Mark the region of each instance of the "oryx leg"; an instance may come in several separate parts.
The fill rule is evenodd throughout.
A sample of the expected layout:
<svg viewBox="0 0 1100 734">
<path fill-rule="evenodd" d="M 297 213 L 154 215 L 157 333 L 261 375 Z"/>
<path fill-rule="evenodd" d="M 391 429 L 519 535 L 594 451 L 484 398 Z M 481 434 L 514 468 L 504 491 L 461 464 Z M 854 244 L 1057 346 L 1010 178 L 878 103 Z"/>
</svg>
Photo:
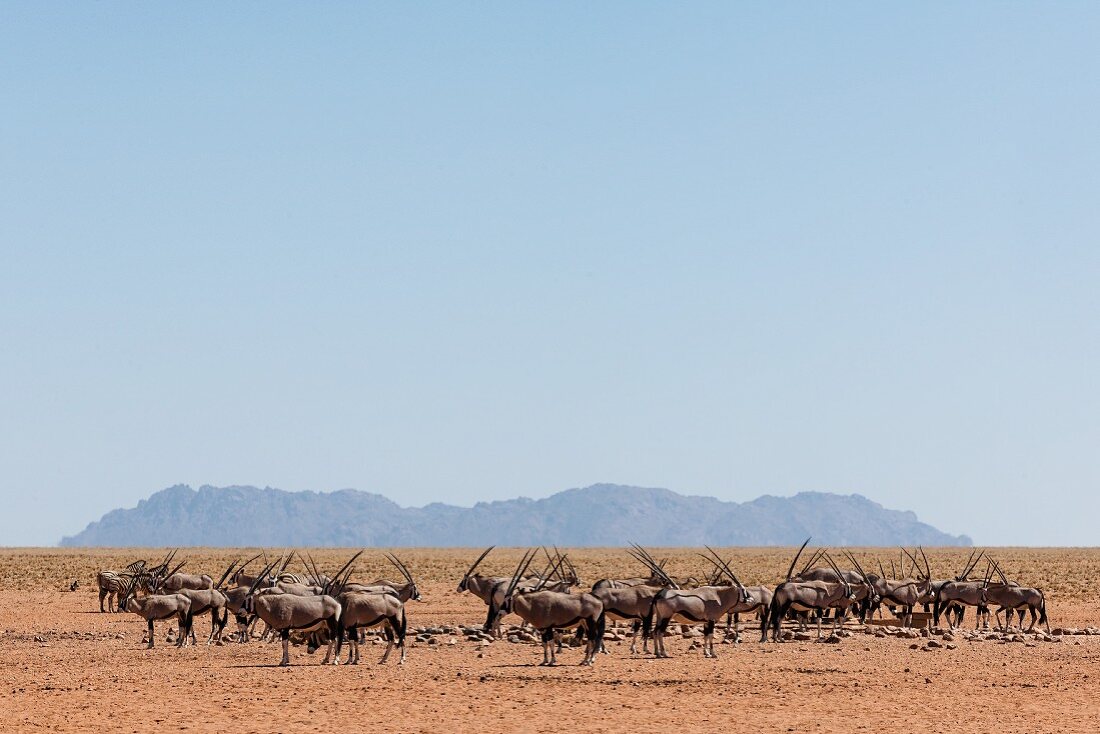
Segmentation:
<svg viewBox="0 0 1100 734">
<path fill-rule="evenodd" d="M 669 657 L 666 650 L 665 643 L 665 637 L 669 624 L 669 620 L 659 620 L 654 629 L 653 638 L 654 656 L 660 658 L 665 658 Z"/>
<path fill-rule="evenodd" d="M 704 634 L 703 651 L 704 657 L 717 658 L 717 655 L 714 649 L 714 633 L 716 622 L 708 620 L 704 625 Z"/>
<path fill-rule="evenodd" d="M 322 662 L 322 665 L 328 664 L 339 665 L 339 655 L 335 654 L 339 638 L 339 628 L 336 616 L 325 620 L 328 636 L 328 645 L 325 657 Z"/>
<path fill-rule="evenodd" d="M 554 653 L 554 647 L 553 643 L 554 629 L 548 629 L 542 632 L 541 636 L 543 647 L 544 658 L 540 666 L 551 666 L 556 664 L 556 657 Z"/>
<path fill-rule="evenodd" d="M 581 622 L 580 627 L 585 630 L 585 634 L 589 641 L 586 647 L 586 655 L 581 665 L 593 666 L 594 664 L 597 652 L 602 645 L 606 622 L 606 618 L 602 616 L 594 622 L 587 620 Z"/>
<path fill-rule="evenodd" d="M 636 644 L 641 628 L 641 620 L 634 620 L 632 627 L 632 632 L 630 650 L 630 654 L 636 654 L 637 650 Z"/>
<path fill-rule="evenodd" d="M 391 652 L 396 645 L 396 640 L 387 636 L 387 645 L 383 655 L 378 664 L 385 664 L 387 661 Z"/>
<path fill-rule="evenodd" d="M 282 646 L 282 657 L 279 665 L 285 667 L 290 665 L 289 657 L 289 630 L 284 630 L 281 632 Z"/>
<path fill-rule="evenodd" d="M 154 623 L 152 619 L 148 619 L 148 643 L 147 648 L 154 648 Z"/>
</svg>

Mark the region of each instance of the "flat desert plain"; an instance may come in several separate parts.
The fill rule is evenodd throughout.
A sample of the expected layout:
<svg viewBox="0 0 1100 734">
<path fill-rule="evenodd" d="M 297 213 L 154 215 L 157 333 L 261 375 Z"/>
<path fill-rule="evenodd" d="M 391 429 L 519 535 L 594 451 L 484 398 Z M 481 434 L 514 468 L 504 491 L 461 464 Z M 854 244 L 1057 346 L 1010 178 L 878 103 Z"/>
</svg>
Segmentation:
<svg viewBox="0 0 1100 734">
<path fill-rule="evenodd" d="M 925 640 L 874 637 L 857 627 L 837 645 L 807 641 L 760 645 L 748 630 L 743 644 L 721 644 L 717 660 L 706 659 L 679 633 L 668 642 L 673 659 L 628 654 L 629 643 L 612 641 L 593 669 L 579 667 L 580 649 L 566 649 L 557 668 L 538 667 L 542 652 L 536 643 L 470 642 L 462 635 L 436 634 L 437 643 L 411 642 L 406 664 L 379 666 L 382 645 L 365 645 L 363 665 L 320 667 L 321 654 L 292 647 L 290 668 L 278 668 L 279 644 L 202 645 L 177 649 L 164 642 L 170 623 L 157 625 L 157 647 L 147 651 L 142 643 L 144 621 L 129 613 L 99 613 L 94 578 L 97 569 L 121 567 L 137 558 L 160 559 L 166 550 L 0 549 L 0 731 L 203 732 L 392 731 L 436 732 L 559 731 L 781 731 L 1094 732 L 1100 729 L 1100 636 L 1066 635 L 1056 642 L 956 639 L 954 648 L 923 649 Z M 1100 626 L 1100 549 L 993 549 L 1009 576 L 1046 592 L 1052 628 Z M 399 549 L 422 588 L 423 601 L 408 603 L 410 628 L 481 624 L 484 604 L 454 587 L 479 550 Z M 727 551 L 744 583 L 773 583 L 782 578 L 794 549 L 738 549 Z M 639 567 L 620 549 L 584 549 L 569 552 L 584 581 L 639 573 Z M 185 570 L 218 576 L 231 559 L 252 554 L 253 550 L 181 549 Z M 676 575 L 701 575 L 706 567 L 692 549 L 652 549 Z M 367 549 L 357 566 L 356 579 L 397 578 L 379 550 Z M 935 576 L 949 576 L 964 563 L 968 551 L 936 548 L 928 552 Z M 497 549 L 485 560 L 483 571 L 509 574 L 521 555 L 518 549 Z M 312 555 L 331 574 L 353 551 L 313 549 Z M 897 558 L 897 549 L 857 550 L 864 560 Z M 195 620 L 201 643 L 209 631 L 209 618 Z M 74 578 L 81 582 L 77 592 L 67 591 Z"/>
</svg>

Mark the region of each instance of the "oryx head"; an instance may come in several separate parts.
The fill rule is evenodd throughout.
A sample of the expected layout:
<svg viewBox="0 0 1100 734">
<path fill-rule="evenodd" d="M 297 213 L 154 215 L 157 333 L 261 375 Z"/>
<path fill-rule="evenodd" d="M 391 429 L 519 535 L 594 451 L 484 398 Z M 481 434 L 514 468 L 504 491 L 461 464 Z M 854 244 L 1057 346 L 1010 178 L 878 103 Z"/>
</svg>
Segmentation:
<svg viewBox="0 0 1100 734">
<path fill-rule="evenodd" d="M 700 554 L 709 561 L 716 566 L 720 573 L 726 574 L 733 586 L 739 588 L 741 595 L 742 603 L 746 605 L 752 605 L 755 601 L 754 597 L 739 580 L 734 573 L 727 562 L 722 559 L 710 546 L 704 546 L 710 553 L 712 557 Z"/>
<path fill-rule="evenodd" d="M 868 590 L 867 595 L 867 604 L 871 606 L 877 606 L 881 601 L 881 597 L 876 586 L 870 577 L 864 570 L 861 565 L 852 553 L 846 550 L 845 554 L 848 560 L 852 563 Z"/>
<path fill-rule="evenodd" d="M 241 610 L 250 616 L 254 614 L 254 595 L 260 588 L 267 585 L 268 575 L 283 558 L 280 557 L 266 565 L 257 576 L 250 586 L 246 595 L 241 605 Z"/>
<path fill-rule="evenodd" d="M 406 565 L 394 555 L 388 553 L 384 555 L 399 571 L 404 577 L 409 585 L 410 599 L 416 601 L 421 601 L 421 596 L 414 580 Z"/>
<path fill-rule="evenodd" d="M 459 584 L 456 591 L 458 593 L 468 590 L 469 581 L 477 567 L 495 546 L 496 545 L 489 547 L 481 554 L 464 575 Z"/>
</svg>

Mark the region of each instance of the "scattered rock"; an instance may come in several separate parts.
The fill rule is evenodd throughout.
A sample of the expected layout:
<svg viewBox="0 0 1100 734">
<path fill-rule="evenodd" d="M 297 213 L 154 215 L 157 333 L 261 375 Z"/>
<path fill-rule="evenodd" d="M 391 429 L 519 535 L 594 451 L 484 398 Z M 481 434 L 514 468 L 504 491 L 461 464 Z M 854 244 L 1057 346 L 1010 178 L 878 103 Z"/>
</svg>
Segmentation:
<svg viewBox="0 0 1100 734">
<path fill-rule="evenodd" d="M 939 648 L 944 647 L 942 643 L 934 639 L 929 639 L 926 643 L 926 647 L 936 649 L 934 648 Z"/>
</svg>

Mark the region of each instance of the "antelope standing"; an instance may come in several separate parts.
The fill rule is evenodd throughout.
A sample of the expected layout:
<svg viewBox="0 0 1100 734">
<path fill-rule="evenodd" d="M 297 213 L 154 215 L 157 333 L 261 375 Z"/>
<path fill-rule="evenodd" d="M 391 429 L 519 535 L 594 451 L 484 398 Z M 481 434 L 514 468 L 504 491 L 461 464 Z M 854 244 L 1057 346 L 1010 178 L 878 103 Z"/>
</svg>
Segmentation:
<svg viewBox="0 0 1100 734">
<path fill-rule="evenodd" d="M 558 631 L 577 628 L 582 630 L 586 639 L 586 650 L 581 665 L 590 666 L 594 664 L 596 654 L 601 647 L 605 621 L 603 605 L 597 597 L 589 593 L 572 594 L 563 592 L 546 590 L 539 586 L 528 589 L 521 589 L 518 584 L 537 552 L 533 548 L 521 561 L 507 587 L 501 607 L 502 614 L 514 612 L 526 622 L 540 632 L 543 644 L 543 666 L 557 665 L 554 637 Z"/>
<path fill-rule="evenodd" d="M 669 624 L 676 619 L 704 624 L 703 657 L 710 658 L 718 657 L 714 648 L 714 630 L 717 623 L 736 607 L 751 608 L 755 603 L 753 598 L 726 563 L 716 556 L 716 564 L 729 576 L 731 584 L 727 586 L 702 586 L 691 589 L 664 588 L 655 596 L 653 610 L 654 640 L 654 653 L 657 658 L 669 658 L 665 645 L 665 638 Z"/>
<path fill-rule="evenodd" d="M 768 614 L 773 632 L 772 639 L 778 643 L 781 620 L 791 610 L 810 613 L 819 612 L 824 613 L 833 608 L 840 608 L 844 612 L 833 619 L 834 633 L 847 610 L 847 605 L 854 601 L 855 596 L 850 585 L 827 553 L 823 555 L 836 574 L 838 582 L 814 581 L 791 581 L 792 575 L 795 564 L 809 540 L 807 539 L 797 553 L 788 570 L 785 581 L 776 587 Z M 821 616 L 817 616 L 818 639 L 821 639 Z M 762 630 L 761 642 L 767 641 L 767 627 Z"/>
<path fill-rule="evenodd" d="M 280 666 L 289 666 L 289 639 L 291 630 L 306 634 L 324 629 L 329 637 L 328 649 L 322 664 L 337 663 L 333 653 L 339 634 L 339 621 L 342 610 L 340 603 L 328 593 L 339 582 L 333 582 L 322 589 L 324 593 L 318 596 L 300 596 L 284 593 L 278 593 L 259 595 L 255 593 L 259 585 L 259 580 L 252 585 L 243 605 L 245 611 L 256 614 L 270 629 L 279 633 L 282 641 L 282 655 Z M 341 576 L 363 551 L 359 551 L 351 558 L 334 578 L 339 580 Z M 260 575 L 262 579 L 272 567 L 268 567 Z"/>
<path fill-rule="evenodd" d="M 379 664 L 384 664 L 395 647 L 400 650 L 399 664 L 404 664 L 406 657 L 405 640 L 408 626 L 404 602 L 388 589 L 384 591 L 354 591 L 342 593 L 338 598 L 342 606 L 335 654 L 338 660 L 342 641 L 347 638 L 349 648 L 347 664 L 358 664 L 360 657 L 359 631 L 381 626 L 385 629 L 388 644 Z"/>
<path fill-rule="evenodd" d="M 1046 610 L 1045 595 L 1040 589 L 1023 587 L 1008 580 L 997 562 L 991 560 L 993 568 L 1001 579 L 1001 583 L 987 584 L 985 591 L 987 604 L 997 604 L 996 619 L 997 625 L 1001 627 L 1000 616 L 1002 612 L 1006 612 L 1006 630 L 1011 628 L 1012 612 L 1017 611 L 1019 615 L 1019 628 L 1023 629 L 1024 612 L 1030 612 L 1031 620 L 1027 632 L 1033 631 L 1037 620 L 1041 624 L 1045 625 L 1047 633 L 1051 632 Z M 985 614 L 988 621 L 988 608 Z"/>
<path fill-rule="evenodd" d="M 181 594 L 171 594 L 167 595 L 151 595 L 143 597 L 129 597 L 126 606 L 126 610 L 138 615 L 147 620 L 148 628 L 148 643 L 147 648 L 153 648 L 155 639 L 154 622 L 176 617 L 178 625 L 178 637 L 176 643 L 176 647 L 182 647 L 191 624 L 191 602 L 189 598 Z"/>
<path fill-rule="evenodd" d="M 975 558 L 973 550 L 963 569 L 953 581 L 948 581 L 933 589 L 934 604 L 933 609 L 933 624 L 938 626 L 941 614 L 947 613 L 948 627 L 955 628 L 961 626 L 967 605 L 981 609 L 986 601 L 984 591 L 987 584 L 987 579 L 976 581 L 967 578 L 983 555 L 981 553 Z M 980 612 L 975 629 L 980 625 Z M 952 620 L 952 612 L 954 612 L 954 620 Z"/>
</svg>

